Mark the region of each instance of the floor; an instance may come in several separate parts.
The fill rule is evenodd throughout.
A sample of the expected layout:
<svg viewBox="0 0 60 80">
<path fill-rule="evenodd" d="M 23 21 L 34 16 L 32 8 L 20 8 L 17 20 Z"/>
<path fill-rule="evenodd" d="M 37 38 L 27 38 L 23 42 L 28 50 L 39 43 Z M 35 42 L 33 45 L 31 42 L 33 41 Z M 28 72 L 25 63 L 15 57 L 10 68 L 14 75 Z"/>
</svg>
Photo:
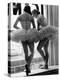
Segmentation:
<svg viewBox="0 0 60 80">
<path fill-rule="evenodd" d="M 39 69 L 31 70 L 31 74 L 30 72 L 29 76 L 35 76 L 39 75 L 37 76 L 42 75 L 47 75 L 58 74 L 58 66 L 49 66 L 49 68 L 47 69 Z M 12 74 L 9 76 L 14 77 L 26 77 L 26 73 L 25 72 L 21 72 L 19 73 Z"/>
</svg>

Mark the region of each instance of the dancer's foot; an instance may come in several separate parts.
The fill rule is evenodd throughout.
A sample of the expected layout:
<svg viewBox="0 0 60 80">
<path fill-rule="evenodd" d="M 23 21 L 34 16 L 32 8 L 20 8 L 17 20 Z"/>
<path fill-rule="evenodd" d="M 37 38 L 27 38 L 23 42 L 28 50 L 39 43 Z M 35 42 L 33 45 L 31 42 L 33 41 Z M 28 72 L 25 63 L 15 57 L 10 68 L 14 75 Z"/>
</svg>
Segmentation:
<svg viewBox="0 0 60 80">
<path fill-rule="evenodd" d="M 48 64 L 44 65 L 46 66 L 41 67 L 41 69 L 48 69 Z"/>
<path fill-rule="evenodd" d="M 46 64 L 45 67 L 45 69 L 48 69 L 48 64 Z"/>
<path fill-rule="evenodd" d="M 44 56 L 45 68 L 48 68 L 48 57 Z"/>
<path fill-rule="evenodd" d="M 26 71 L 26 72 L 27 77 L 29 73 L 31 73 L 29 66 L 27 64 L 25 65 Z"/>
</svg>

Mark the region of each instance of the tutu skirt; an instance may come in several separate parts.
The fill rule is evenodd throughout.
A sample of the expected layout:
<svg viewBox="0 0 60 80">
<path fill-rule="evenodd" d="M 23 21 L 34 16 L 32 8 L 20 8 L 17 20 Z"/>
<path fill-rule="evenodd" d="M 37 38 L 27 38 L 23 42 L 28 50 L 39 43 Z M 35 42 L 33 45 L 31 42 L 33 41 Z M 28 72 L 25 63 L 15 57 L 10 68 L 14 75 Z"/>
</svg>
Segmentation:
<svg viewBox="0 0 60 80">
<path fill-rule="evenodd" d="M 43 28 L 39 31 L 39 35 L 38 39 L 41 40 L 44 38 L 48 38 L 51 39 L 55 37 L 57 34 L 58 36 L 58 28 L 53 26 L 48 26 Z"/>
<path fill-rule="evenodd" d="M 35 29 L 30 29 L 26 31 L 27 30 L 21 29 L 23 30 L 19 29 L 17 30 L 12 32 L 11 36 L 11 40 L 17 42 L 22 41 L 26 41 L 27 40 L 33 42 L 33 41 L 36 42 L 45 38 L 49 38 L 50 39 L 56 35 L 57 33 L 58 35 L 58 28 L 52 26 L 48 26 L 43 28 L 39 31 Z"/>
</svg>

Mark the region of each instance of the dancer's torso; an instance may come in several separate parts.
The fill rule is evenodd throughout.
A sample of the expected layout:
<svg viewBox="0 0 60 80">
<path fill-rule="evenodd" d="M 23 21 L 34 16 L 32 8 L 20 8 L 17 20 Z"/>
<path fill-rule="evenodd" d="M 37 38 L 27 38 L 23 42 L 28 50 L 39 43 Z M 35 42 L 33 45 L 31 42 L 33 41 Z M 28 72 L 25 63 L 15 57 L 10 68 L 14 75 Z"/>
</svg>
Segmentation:
<svg viewBox="0 0 60 80">
<path fill-rule="evenodd" d="M 21 15 L 20 15 L 19 19 L 22 27 L 23 29 L 27 30 L 31 28 L 31 23 L 33 22 L 33 18 L 30 14 L 26 13 L 25 13 Z"/>
<path fill-rule="evenodd" d="M 37 19 L 37 21 L 40 25 L 42 27 L 46 27 L 47 25 L 47 20 L 43 15 L 39 15 Z"/>
</svg>

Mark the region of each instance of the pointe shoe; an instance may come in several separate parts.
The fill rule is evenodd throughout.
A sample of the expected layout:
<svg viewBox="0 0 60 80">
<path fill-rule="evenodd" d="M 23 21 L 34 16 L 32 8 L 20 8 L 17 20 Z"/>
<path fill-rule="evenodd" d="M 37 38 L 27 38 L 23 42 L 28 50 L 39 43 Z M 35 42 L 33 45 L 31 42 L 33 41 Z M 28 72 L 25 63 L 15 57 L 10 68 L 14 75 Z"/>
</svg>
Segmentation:
<svg viewBox="0 0 60 80">
<path fill-rule="evenodd" d="M 26 64 L 25 66 L 26 70 L 26 74 L 28 77 L 29 73 L 31 73 L 29 66 Z"/>
<path fill-rule="evenodd" d="M 45 69 L 48 69 L 48 64 L 46 64 L 45 67 Z"/>
<path fill-rule="evenodd" d="M 44 65 L 46 66 L 41 67 L 41 69 L 48 69 L 48 65 Z"/>
<path fill-rule="evenodd" d="M 48 69 L 48 58 L 45 57 L 47 56 L 44 57 L 45 67 L 44 65 L 45 69 Z"/>
</svg>

